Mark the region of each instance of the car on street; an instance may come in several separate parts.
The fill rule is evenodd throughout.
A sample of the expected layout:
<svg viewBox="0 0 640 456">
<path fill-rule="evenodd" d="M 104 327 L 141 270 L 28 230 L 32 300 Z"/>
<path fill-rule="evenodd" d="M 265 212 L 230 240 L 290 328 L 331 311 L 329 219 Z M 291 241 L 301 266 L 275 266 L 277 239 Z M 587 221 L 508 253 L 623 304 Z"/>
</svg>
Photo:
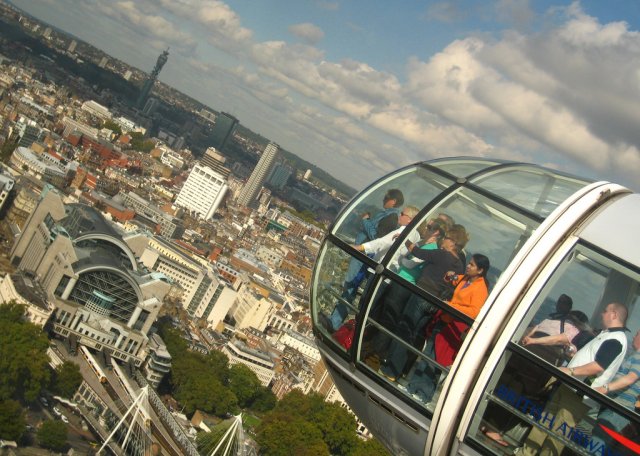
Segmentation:
<svg viewBox="0 0 640 456">
<path fill-rule="evenodd" d="M 61 416 L 62 414 L 62 412 L 55 406 L 54 405 L 53 410 L 54 414 L 58 416 Z"/>
<path fill-rule="evenodd" d="M 62 415 L 61 413 L 60 418 L 63 422 L 67 424 L 69 423 L 69 419 L 63 414 Z"/>
</svg>

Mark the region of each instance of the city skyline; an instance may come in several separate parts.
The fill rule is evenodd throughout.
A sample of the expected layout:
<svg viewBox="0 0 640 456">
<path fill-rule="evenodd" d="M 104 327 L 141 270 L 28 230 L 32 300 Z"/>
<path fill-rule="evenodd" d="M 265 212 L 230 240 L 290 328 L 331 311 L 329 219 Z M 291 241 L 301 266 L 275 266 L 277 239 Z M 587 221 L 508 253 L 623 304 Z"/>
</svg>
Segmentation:
<svg viewBox="0 0 640 456">
<path fill-rule="evenodd" d="M 640 165 L 637 126 L 640 116 L 640 95 L 637 90 L 639 5 L 628 2 L 535 2 L 501 0 L 487 5 L 471 1 L 408 3 L 402 8 L 353 2 L 314 2 L 293 7 L 270 2 L 254 6 L 236 2 L 201 1 L 76 4 L 75 0 L 32 2 L 14 0 L 13 4 L 147 72 L 160 51 L 170 46 L 175 52 L 159 79 L 220 111 L 230 112 L 244 124 L 357 189 L 391 169 L 417 161 L 449 155 L 475 155 L 529 161 L 596 178 L 618 181 L 633 187 Z"/>
</svg>

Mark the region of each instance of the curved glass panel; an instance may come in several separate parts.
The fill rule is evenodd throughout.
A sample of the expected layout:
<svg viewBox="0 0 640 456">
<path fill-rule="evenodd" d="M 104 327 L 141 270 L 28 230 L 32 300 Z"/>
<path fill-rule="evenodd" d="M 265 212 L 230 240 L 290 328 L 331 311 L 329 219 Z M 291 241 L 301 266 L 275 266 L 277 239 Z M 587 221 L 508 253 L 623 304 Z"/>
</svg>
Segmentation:
<svg viewBox="0 0 640 456">
<path fill-rule="evenodd" d="M 469 326 L 446 311 L 440 310 L 434 302 L 420 297 L 401 285 L 387 279 L 380 282 L 375 298 L 368 314 L 362 335 L 362 340 L 358 357 L 360 364 L 397 390 L 399 394 L 412 401 L 418 406 L 433 412 L 441 387 Z"/>
<path fill-rule="evenodd" d="M 474 253 L 484 254 L 490 260 L 489 282 L 494 283 L 537 226 L 537 222 L 469 189 L 461 188 L 443 200 L 433 208 L 407 237 L 414 242 L 419 239 L 410 255 L 402 245 L 388 263 L 388 268 L 407 280 L 412 281 L 409 276 L 413 276 L 415 283 L 438 296 L 445 284 L 443 274 L 450 270 L 460 274 L 464 273 L 464 267 Z M 468 240 L 459 257 L 461 261 L 455 263 L 450 262 L 445 265 L 435 264 L 440 259 L 429 253 L 429 249 L 438 249 L 447 233 L 439 235 L 426 227 L 433 226 L 433 220 L 445 231 L 456 224 L 463 240 L 465 231 Z M 438 286 L 435 292 L 428 287 L 435 281 Z M 435 266 L 439 266 L 439 272 L 435 271 Z M 425 259 L 420 260 L 419 255 Z"/>
<path fill-rule="evenodd" d="M 324 245 L 317 261 L 312 292 L 312 314 L 317 328 L 336 342 L 341 350 L 345 351 L 352 345 L 355 326 L 355 317 L 358 313 L 361 304 L 360 299 L 369 281 L 372 271 L 338 247 L 327 240 Z"/>
<path fill-rule="evenodd" d="M 89 305 L 96 291 L 114 300 L 109 312 L 109 316 L 122 322 L 127 323 L 138 303 L 138 298 L 136 292 L 122 274 L 106 271 L 98 271 L 88 272 L 81 274 L 70 295 L 69 299 L 85 306 Z"/>
<path fill-rule="evenodd" d="M 640 424 L 636 400 L 640 394 L 640 299 L 639 273 L 579 244 L 563 261 L 550 278 L 516 331 L 508 348 L 499 362 L 480 402 L 470 429 L 469 438 L 484 447 L 493 454 L 513 454 L 515 448 L 522 448 L 522 454 L 636 454 L 627 446 L 618 444 L 603 430 L 602 425 L 637 443 Z M 622 407 L 608 405 L 603 398 L 606 394 Z M 630 374 L 630 381 L 617 381 Z M 579 382 L 572 383 L 566 381 L 570 376 Z"/>
<path fill-rule="evenodd" d="M 383 236 L 397 227 L 398 216 L 402 208 L 408 206 L 423 207 L 454 183 L 420 166 L 415 166 L 400 171 L 389 176 L 363 192 L 351 202 L 339 217 L 333 230 L 334 234 L 349 243 L 358 244 Z"/>
<path fill-rule="evenodd" d="M 567 176 L 538 167 L 522 165 L 514 165 L 514 167 L 507 167 L 483 174 L 471 180 L 472 183 L 542 217 L 549 215 L 552 211 L 572 194 L 589 183 L 591 181 Z"/>
<path fill-rule="evenodd" d="M 470 158 L 459 158 L 455 159 L 447 159 L 430 161 L 429 164 L 458 177 L 466 177 L 482 170 L 502 163 L 498 161 Z"/>
</svg>

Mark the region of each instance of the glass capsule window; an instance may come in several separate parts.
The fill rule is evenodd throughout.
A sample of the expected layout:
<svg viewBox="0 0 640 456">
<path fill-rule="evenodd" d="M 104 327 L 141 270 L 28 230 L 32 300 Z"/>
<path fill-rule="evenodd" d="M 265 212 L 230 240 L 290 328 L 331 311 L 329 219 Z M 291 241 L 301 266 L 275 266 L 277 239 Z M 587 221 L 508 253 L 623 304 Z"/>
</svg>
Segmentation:
<svg viewBox="0 0 640 456">
<path fill-rule="evenodd" d="M 472 184 L 510 201 L 520 207 L 540 216 L 546 217 L 559 205 L 571 195 L 586 185 L 588 181 L 568 176 L 537 167 L 526 165 L 519 165 L 515 167 L 500 167 L 471 179 Z"/>
<path fill-rule="evenodd" d="M 577 245 L 565 258 L 547 282 L 516 331 L 495 370 L 476 412 L 467 440 L 486 454 L 555 454 L 610 455 L 637 454 L 640 424 L 640 289 L 640 273 L 582 245 Z"/>
<path fill-rule="evenodd" d="M 442 384 L 471 325 L 483 307 L 491 288 L 544 218 L 568 196 L 587 182 L 540 168 L 487 160 L 463 159 L 446 159 L 405 168 L 380 180 L 354 198 L 337 219 L 326 240 L 316 263 L 311 299 L 314 328 L 326 345 L 397 396 L 428 415 L 433 411 Z"/>
<path fill-rule="evenodd" d="M 333 229 L 332 233 L 346 242 L 359 244 L 385 235 L 396 228 L 398 216 L 404 206 L 410 205 L 422 208 L 454 183 L 452 179 L 439 175 L 420 166 L 414 166 L 399 171 L 381 180 L 353 199 L 348 208 L 337 220 Z"/>
</svg>

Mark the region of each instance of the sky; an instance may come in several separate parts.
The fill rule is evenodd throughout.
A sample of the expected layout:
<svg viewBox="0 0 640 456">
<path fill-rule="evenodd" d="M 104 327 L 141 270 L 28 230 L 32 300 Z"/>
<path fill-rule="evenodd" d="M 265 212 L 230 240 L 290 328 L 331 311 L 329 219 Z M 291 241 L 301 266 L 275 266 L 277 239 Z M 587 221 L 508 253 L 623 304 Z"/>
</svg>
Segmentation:
<svg viewBox="0 0 640 456">
<path fill-rule="evenodd" d="M 420 161 L 449 156 L 487 157 L 530 162 L 599 180 L 615 181 L 639 191 L 640 155 L 640 2 L 633 0 L 586 0 L 578 2 L 538 0 L 450 1 L 295 0 L 12 0 L 14 5 L 149 73 L 162 49 L 170 48 L 170 55 L 159 79 L 217 110 L 235 115 L 241 123 L 358 189 L 394 169 Z"/>
</svg>

